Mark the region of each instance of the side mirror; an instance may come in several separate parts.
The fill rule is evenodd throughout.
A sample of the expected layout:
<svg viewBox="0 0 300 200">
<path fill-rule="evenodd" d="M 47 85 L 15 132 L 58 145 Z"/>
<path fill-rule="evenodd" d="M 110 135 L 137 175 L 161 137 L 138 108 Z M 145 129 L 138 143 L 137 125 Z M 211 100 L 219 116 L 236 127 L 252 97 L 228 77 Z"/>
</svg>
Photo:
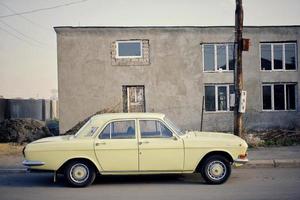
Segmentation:
<svg viewBox="0 0 300 200">
<path fill-rule="evenodd" d="M 172 136 L 172 139 L 176 141 L 177 140 L 178 140 L 176 136 Z"/>
</svg>

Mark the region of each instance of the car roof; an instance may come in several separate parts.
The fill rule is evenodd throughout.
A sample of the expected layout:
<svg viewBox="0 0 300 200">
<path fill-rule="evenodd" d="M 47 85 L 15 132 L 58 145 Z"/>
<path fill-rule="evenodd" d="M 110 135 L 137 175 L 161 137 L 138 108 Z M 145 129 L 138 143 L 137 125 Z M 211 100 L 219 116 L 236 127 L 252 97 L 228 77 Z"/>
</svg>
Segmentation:
<svg viewBox="0 0 300 200">
<path fill-rule="evenodd" d="M 103 120 L 105 121 L 117 119 L 137 118 L 156 118 L 163 119 L 165 116 L 165 114 L 159 113 L 106 113 L 104 114 L 98 114 L 92 117 L 92 120 L 98 121 L 99 120 Z"/>
</svg>

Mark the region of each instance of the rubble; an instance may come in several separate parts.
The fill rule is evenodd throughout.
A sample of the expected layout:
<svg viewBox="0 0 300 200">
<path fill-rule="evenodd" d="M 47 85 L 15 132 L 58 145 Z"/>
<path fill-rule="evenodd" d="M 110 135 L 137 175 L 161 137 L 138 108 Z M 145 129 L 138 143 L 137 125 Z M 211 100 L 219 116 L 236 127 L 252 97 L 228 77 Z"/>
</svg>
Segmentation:
<svg viewBox="0 0 300 200">
<path fill-rule="evenodd" d="M 53 135 L 45 125 L 45 123 L 41 121 L 32 119 L 5 119 L 4 121 L 0 123 L 0 142 L 3 143 L 10 142 L 22 144 L 24 143 L 28 143 L 38 139 L 46 137 L 53 136 Z"/>
<path fill-rule="evenodd" d="M 248 133 L 246 136 L 246 140 L 249 145 L 250 146 L 254 147 L 263 146 L 287 146 L 300 144 L 300 130 L 296 130 L 278 129 L 271 129 L 269 130 L 259 131 Z"/>
<path fill-rule="evenodd" d="M 73 127 L 64 133 L 63 135 L 72 135 L 76 133 L 77 133 L 78 130 L 93 116 L 99 114 L 110 113 L 114 113 L 116 112 L 115 108 L 111 109 L 103 109 L 90 116 L 83 120 L 79 122 Z"/>
</svg>

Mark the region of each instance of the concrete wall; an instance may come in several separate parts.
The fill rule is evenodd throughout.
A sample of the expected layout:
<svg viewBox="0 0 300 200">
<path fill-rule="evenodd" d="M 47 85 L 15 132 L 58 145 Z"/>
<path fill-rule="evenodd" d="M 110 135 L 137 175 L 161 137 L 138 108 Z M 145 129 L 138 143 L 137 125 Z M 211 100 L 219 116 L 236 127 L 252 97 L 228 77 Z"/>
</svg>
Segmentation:
<svg viewBox="0 0 300 200">
<path fill-rule="evenodd" d="M 163 27 L 107 28 L 98 28 L 88 27 L 84 28 L 60 27 L 55 29 L 57 33 L 58 77 L 60 131 L 64 132 L 83 119 L 99 110 L 116 106 L 118 111 L 122 112 L 122 85 L 145 85 L 146 112 L 162 112 L 184 129 L 199 129 L 201 120 L 202 98 L 204 91 L 204 83 L 233 83 L 233 72 L 213 73 L 203 73 L 202 48 L 201 43 L 211 43 L 234 42 L 234 27 Z M 284 127 L 294 125 L 299 127 L 300 117 L 299 111 L 300 103 L 300 98 L 297 98 L 297 111 L 262 112 L 261 83 L 266 82 L 299 82 L 299 70 L 291 72 L 260 72 L 259 41 L 279 41 L 294 40 L 299 42 L 299 27 L 247 27 L 243 36 L 251 41 L 250 51 L 244 53 L 244 74 L 245 88 L 248 92 L 247 113 L 245 118 L 247 118 L 246 127 L 251 128 L 265 128 L 277 126 Z M 135 39 L 149 40 L 150 65 L 118 66 L 112 65 L 112 44 L 117 40 L 126 40 Z M 204 113 L 203 122 L 203 130 L 222 131 L 232 131 L 233 119 L 233 112 L 223 112 L 221 113 Z"/>
</svg>

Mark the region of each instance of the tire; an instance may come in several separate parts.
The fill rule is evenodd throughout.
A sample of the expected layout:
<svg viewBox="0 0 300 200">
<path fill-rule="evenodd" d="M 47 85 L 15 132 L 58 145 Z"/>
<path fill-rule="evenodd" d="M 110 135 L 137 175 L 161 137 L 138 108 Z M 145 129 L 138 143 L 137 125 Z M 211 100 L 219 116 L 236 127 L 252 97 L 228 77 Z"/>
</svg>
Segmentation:
<svg viewBox="0 0 300 200">
<path fill-rule="evenodd" d="M 201 168 L 201 174 L 205 181 L 210 184 L 221 184 L 227 181 L 230 176 L 231 172 L 231 167 L 230 162 L 224 157 L 219 155 L 215 155 L 207 158 L 204 162 Z"/>
<path fill-rule="evenodd" d="M 84 187 L 88 186 L 93 183 L 94 179 L 95 181 L 96 174 L 94 166 L 93 166 L 88 162 L 80 160 L 74 160 L 67 164 L 67 165 L 64 171 L 64 175 L 67 185 L 74 187 Z"/>
</svg>

